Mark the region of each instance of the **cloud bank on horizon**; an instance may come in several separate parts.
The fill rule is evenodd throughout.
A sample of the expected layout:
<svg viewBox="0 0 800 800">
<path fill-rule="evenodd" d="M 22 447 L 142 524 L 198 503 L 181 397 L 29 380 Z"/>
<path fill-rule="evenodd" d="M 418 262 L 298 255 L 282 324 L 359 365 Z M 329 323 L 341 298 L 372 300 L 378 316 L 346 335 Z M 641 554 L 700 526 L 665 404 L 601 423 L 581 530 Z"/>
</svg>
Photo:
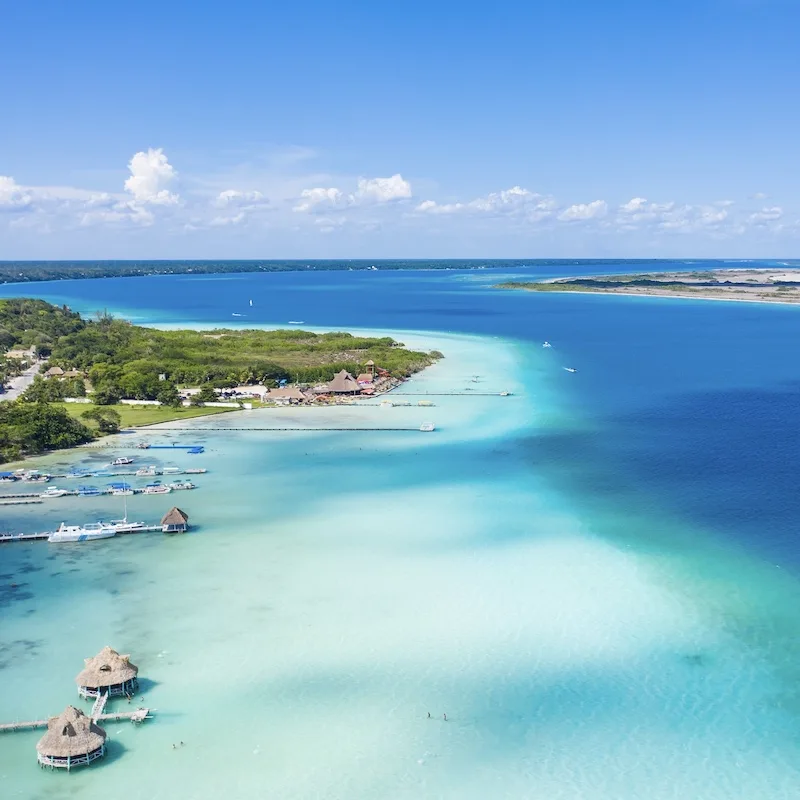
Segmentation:
<svg viewBox="0 0 800 800">
<path fill-rule="evenodd" d="M 178 245 L 188 257 L 208 246 L 243 257 L 242 246 L 260 248 L 259 256 L 301 257 L 322 252 L 334 241 L 332 257 L 347 257 L 343 249 L 366 236 L 377 251 L 371 256 L 427 257 L 426 250 L 394 252 L 380 243 L 416 238 L 421 242 L 442 241 L 456 258 L 471 255 L 456 244 L 464 234 L 488 245 L 502 240 L 499 255 L 535 256 L 544 242 L 548 255 L 567 255 L 593 247 L 603 253 L 616 249 L 615 255 L 653 255 L 653 247 L 675 252 L 714 249 L 725 255 L 736 255 L 741 240 L 793 244 L 800 235 L 800 219 L 760 192 L 744 194 L 742 199 L 688 203 L 673 199 L 655 201 L 639 196 L 617 204 L 602 198 L 559 198 L 517 185 L 473 197 L 435 199 L 435 183 L 425 178 L 419 191 L 399 172 L 386 176 L 332 176 L 321 173 L 276 176 L 239 170 L 242 186 L 226 175 L 193 176 L 177 170 L 162 148 L 150 148 L 134 153 L 127 164 L 127 176 L 115 187 L 28 185 L 11 176 L 0 176 L 0 231 L 9 246 L 4 257 L 25 258 L 25 240 L 50 238 L 67 251 L 63 257 L 81 257 L 70 250 L 70 238 L 92 230 L 109 245 L 108 257 L 123 257 L 112 244 L 123 231 L 125 246 L 146 254 L 150 241 Z M 283 249 L 295 252 L 270 253 L 270 246 L 278 232 Z M 301 164 L 315 157 L 311 150 L 295 160 Z M 316 237 L 320 245 L 309 247 L 310 237 Z M 645 250 L 632 253 L 627 245 Z M 96 250 L 86 257 L 99 257 Z"/>
</svg>

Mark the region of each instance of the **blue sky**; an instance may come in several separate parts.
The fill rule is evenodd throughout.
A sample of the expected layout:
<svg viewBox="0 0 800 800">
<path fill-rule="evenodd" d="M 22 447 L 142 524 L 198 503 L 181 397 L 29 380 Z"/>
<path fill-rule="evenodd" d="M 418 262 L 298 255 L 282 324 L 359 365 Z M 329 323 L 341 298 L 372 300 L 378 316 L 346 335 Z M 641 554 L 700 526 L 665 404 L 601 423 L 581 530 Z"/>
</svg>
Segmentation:
<svg viewBox="0 0 800 800">
<path fill-rule="evenodd" d="M 471 3 L 430 2 L 376 3 L 177 3 L 13 2 L 2 0 L 3 74 L 0 93 L 0 260 L 12 258 L 730 256 L 797 257 L 800 253 L 799 50 L 800 0 L 594 1 Z"/>
</svg>

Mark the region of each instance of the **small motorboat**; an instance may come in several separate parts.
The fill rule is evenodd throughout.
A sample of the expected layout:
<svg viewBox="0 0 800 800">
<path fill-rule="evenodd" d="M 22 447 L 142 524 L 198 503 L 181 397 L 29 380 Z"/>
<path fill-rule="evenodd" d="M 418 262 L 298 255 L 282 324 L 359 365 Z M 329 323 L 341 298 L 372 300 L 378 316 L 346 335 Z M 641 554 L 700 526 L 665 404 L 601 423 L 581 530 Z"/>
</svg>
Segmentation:
<svg viewBox="0 0 800 800">
<path fill-rule="evenodd" d="M 70 494 L 69 490 L 61 489 L 54 487 L 50 487 L 39 495 L 40 498 L 52 498 L 61 497 Z"/>
<path fill-rule="evenodd" d="M 184 470 L 185 475 L 186 474 L 203 474 L 207 472 L 208 471 L 204 468 L 191 468 Z"/>
<path fill-rule="evenodd" d="M 569 367 L 564 367 L 563 369 L 568 372 L 572 373 L 576 373 L 577 371 L 577 369 Z"/>
<path fill-rule="evenodd" d="M 100 523 L 106 528 L 111 528 L 117 533 L 122 533 L 140 530 L 146 527 L 144 522 L 129 522 L 126 517 L 120 520 L 111 520 L 106 523 Z"/>
<path fill-rule="evenodd" d="M 98 487 L 90 486 L 80 486 L 78 489 L 78 494 L 81 496 L 92 496 L 92 497 L 101 495 L 101 491 Z"/>
<path fill-rule="evenodd" d="M 181 471 L 180 467 L 176 466 L 165 466 L 162 470 L 162 474 L 166 475 L 173 474 L 179 474 Z"/>
<path fill-rule="evenodd" d="M 185 490 L 192 490 L 198 487 L 189 480 L 184 481 L 177 481 L 169 484 L 169 488 L 176 491 Z"/>
<path fill-rule="evenodd" d="M 163 484 L 159 481 L 155 482 L 147 485 L 144 489 L 144 494 L 164 494 L 168 493 L 172 491 L 171 487 Z"/>
<path fill-rule="evenodd" d="M 426 422 L 421 425 L 419 429 L 422 432 L 431 432 L 435 430 L 435 424 L 432 422 Z"/>
<path fill-rule="evenodd" d="M 153 465 L 148 465 L 150 466 L 140 468 L 136 470 L 135 475 L 142 477 L 155 476 L 157 473 L 156 467 Z"/>
<path fill-rule="evenodd" d="M 551 348 L 552 346 L 550 342 L 549 341 L 545 341 L 542 345 L 543 348 Z"/>
<path fill-rule="evenodd" d="M 120 466 L 129 465 L 134 463 L 134 459 L 129 457 L 123 456 L 124 457 L 119 457 L 113 460 L 110 464 L 110 466 Z"/>
</svg>

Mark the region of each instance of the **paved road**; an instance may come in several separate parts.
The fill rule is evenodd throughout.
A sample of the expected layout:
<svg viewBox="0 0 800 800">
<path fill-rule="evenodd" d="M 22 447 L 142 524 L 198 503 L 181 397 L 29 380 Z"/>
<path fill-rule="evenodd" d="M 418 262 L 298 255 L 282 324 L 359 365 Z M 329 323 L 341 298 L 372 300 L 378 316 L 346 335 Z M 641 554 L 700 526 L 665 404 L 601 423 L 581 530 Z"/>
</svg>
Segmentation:
<svg viewBox="0 0 800 800">
<path fill-rule="evenodd" d="M 6 391 L 0 395 L 0 401 L 11 401 L 17 399 L 30 385 L 33 381 L 35 376 L 40 370 L 44 366 L 44 362 L 39 362 L 25 370 L 21 375 L 10 380 L 6 386 Z"/>
</svg>

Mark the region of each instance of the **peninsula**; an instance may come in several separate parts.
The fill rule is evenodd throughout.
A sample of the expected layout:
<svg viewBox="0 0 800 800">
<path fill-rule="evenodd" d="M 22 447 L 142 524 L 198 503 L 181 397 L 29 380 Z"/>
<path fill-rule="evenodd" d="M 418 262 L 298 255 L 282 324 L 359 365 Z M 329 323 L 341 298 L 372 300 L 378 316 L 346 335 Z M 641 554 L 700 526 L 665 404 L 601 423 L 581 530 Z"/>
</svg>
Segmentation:
<svg viewBox="0 0 800 800">
<path fill-rule="evenodd" d="M 575 277 L 526 282 L 511 281 L 497 284 L 496 288 L 546 292 L 579 292 L 724 300 L 789 303 L 800 303 L 800 268 L 731 269 L 685 272 L 663 272 Z"/>
<path fill-rule="evenodd" d="M 0 401 L 10 396 L 2 391 L 4 382 L 26 379 L 27 389 L 0 404 L 0 463 L 43 451 L 71 447 L 127 427 L 222 412 L 245 406 L 351 402 L 354 397 L 378 395 L 442 357 L 442 353 L 412 351 L 390 337 L 363 337 L 344 332 L 316 333 L 300 329 L 266 330 L 259 329 L 163 330 L 139 326 L 103 313 L 88 321 L 65 306 L 55 306 L 39 299 L 19 298 L 0 300 Z"/>
</svg>

